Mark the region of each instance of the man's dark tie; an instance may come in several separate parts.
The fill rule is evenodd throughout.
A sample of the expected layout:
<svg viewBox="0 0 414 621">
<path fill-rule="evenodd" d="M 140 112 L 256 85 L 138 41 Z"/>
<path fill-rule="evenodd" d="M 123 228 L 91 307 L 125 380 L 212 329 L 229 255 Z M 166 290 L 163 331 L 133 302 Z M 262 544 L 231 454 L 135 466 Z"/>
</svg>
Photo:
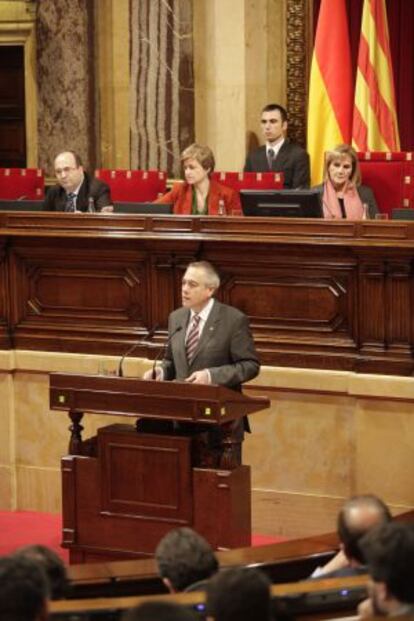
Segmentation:
<svg viewBox="0 0 414 621">
<path fill-rule="evenodd" d="M 192 362 L 191 361 L 194 355 L 199 342 L 200 337 L 199 328 L 200 316 L 196 313 L 193 318 L 191 326 L 187 337 L 186 344 L 186 353 L 188 362 Z"/>
<path fill-rule="evenodd" d="M 267 151 L 267 156 L 268 164 L 270 171 L 272 168 L 273 161 L 275 158 L 275 153 L 273 149 L 271 148 L 270 147 Z"/>
<path fill-rule="evenodd" d="M 75 201 L 76 193 L 72 192 L 71 192 L 67 194 L 66 199 L 64 212 L 74 212 L 75 210 Z"/>
</svg>

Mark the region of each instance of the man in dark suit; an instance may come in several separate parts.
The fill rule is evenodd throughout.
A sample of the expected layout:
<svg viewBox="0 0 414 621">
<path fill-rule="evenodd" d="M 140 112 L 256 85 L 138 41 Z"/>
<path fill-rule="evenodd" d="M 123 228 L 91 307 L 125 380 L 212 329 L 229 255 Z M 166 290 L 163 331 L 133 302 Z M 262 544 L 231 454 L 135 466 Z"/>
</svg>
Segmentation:
<svg viewBox="0 0 414 621">
<path fill-rule="evenodd" d="M 258 375 L 260 366 L 250 329 L 247 316 L 236 308 L 220 303 L 213 297 L 220 284 L 219 276 L 213 266 L 205 260 L 189 264 L 182 281 L 182 307 L 172 312 L 169 318 L 169 338 L 166 353 L 161 365 L 156 371 L 156 380 L 177 380 L 194 383 L 223 385 L 235 390 L 241 390 L 241 384 Z M 243 436 L 243 427 L 241 420 L 233 427 L 233 438 L 236 443 L 240 443 Z M 144 379 L 151 379 L 151 370 L 144 375 Z"/>
<path fill-rule="evenodd" d="M 252 152 L 247 156 L 244 168 L 245 172 L 282 172 L 284 176 L 284 187 L 290 189 L 307 188 L 310 184 L 310 169 L 308 153 L 298 145 L 290 141 L 286 136 L 288 124 L 286 110 L 278 104 L 269 104 L 263 108 L 261 118 L 261 126 L 266 145 L 260 147 Z"/>
<path fill-rule="evenodd" d="M 113 211 L 109 186 L 103 182 L 90 176 L 84 170 L 80 156 L 72 151 L 66 151 L 57 155 L 54 161 L 55 172 L 58 183 L 48 190 L 42 208 L 46 211 L 78 212 L 97 211 L 109 213 Z"/>
</svg>

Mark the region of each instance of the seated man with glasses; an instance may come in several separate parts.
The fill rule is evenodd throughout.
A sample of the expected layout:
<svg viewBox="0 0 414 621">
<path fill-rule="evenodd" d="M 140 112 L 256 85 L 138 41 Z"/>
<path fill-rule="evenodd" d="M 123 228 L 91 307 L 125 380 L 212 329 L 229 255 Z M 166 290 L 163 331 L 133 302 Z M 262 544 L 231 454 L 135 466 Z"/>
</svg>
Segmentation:
<svg viewBox="0 0 414 621">
<path fill-rule="evenodd" d="M 98 179 L 92 177 L 84 171 L 80 156 L 72 151 L 66 151 L 58 154 L 54 161 L 55 174 L 58 183 L 50 188 L 47 193 L 42 207 L 44 211 L 79 212 L 95 212 L 111 213 L 113 209 L 109 186 Z"/>
</svg>

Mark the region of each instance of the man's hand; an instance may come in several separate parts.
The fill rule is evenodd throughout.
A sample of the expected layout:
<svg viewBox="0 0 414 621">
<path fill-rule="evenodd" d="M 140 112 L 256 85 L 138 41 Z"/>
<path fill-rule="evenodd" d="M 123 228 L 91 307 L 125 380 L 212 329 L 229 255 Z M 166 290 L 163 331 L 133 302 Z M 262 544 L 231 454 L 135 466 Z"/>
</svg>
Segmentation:
<svg viewBox="0 0 414 621">
<path fill-rule="evenodd" d="M 145 380 L 153 380 L 153 369 L 149 369 L 144 373 L 143 378 Z M 161 381 L 162 379 L 162 372 L 161 368 L 157 367 L 156 366 L 155 373 L 155 381 Z"/>
<path fill-rule="evenodd" d="M 210 384 L 211 382 L 210 375 L 207 370 L 208 369 L 204 369 L 204 370 L 193 372 L 190 376 L 185 379 L 186 382 L 200 384 Z"/>
</svg>

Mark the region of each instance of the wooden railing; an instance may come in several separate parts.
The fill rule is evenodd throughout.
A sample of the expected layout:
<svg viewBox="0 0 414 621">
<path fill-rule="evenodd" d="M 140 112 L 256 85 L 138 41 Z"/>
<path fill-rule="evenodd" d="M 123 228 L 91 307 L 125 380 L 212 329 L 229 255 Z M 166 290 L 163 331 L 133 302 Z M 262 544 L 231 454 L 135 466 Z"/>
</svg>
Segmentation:
<svg viewBox="0 0 414 621">
<path fill-rule="evenodd" d="M 252 548 L 252 547 L 216 553 L 222 568 L 242 566 L 251 566 L 260 567 L 269 577 L 273 583 L 284 583 L 304 579 L 310 575 L 315 568 L 327 562 L 337 550 L 338 542 L 336 534 L 332 533 L 313 537 Z M 105 595 L 118 596 L 137 594 L 146 594 L 165 593 L 165 588 L 162 581 L 159 577 L 156 563 L 154 559 L 87 564 L 70 566 L 68 570 L 72 588 L 70 597 L 101 597 Z"/>
<path fill-rule="evenodd" d="M 320 619 L 329 612 L 331 617 L 357 610 L 356 605 L 366 597 L 367 575 L 358 577 L 308 581 L 289 584 L 273 585 L 271 589 L 273 604 L 276 615 L 295 618 Z M 119 618 L 124 611 L 148 601 L 174 601 L 199 612 L 200 618 L 204 618 L 205 604 L 205 594 L 200 592 L 138 597 L 125 597 L 115 598 L 105 597 L 94 599 L 51 602 L 51 618 L 55 621 L 75 615 L 77 620 L 82 621 L 97 619 L 105 619 L 105 612 L 108 619 L 115 620 Z"/>
<path fill-rule="evenodd" d="M 324 565 L 338 550 L 338 539 L 335 532 L 269 545 L 231 550 L 217 553 L 218 560 L 221 568 L 248 566 L 258 567 L 266 573 L 273 584 L 287 583 L 306 579 L 317 566 Z M 68 568 L 72 598 L 135 595 L 160 594 L 165 592 L 165 588 L 159 576 L 155 558 L 141 560 L 121 561 L 91 564 L 73 565 Z M 414 509 L 394 517 L 399 521 L 414 521 Z"/>
</svg>

